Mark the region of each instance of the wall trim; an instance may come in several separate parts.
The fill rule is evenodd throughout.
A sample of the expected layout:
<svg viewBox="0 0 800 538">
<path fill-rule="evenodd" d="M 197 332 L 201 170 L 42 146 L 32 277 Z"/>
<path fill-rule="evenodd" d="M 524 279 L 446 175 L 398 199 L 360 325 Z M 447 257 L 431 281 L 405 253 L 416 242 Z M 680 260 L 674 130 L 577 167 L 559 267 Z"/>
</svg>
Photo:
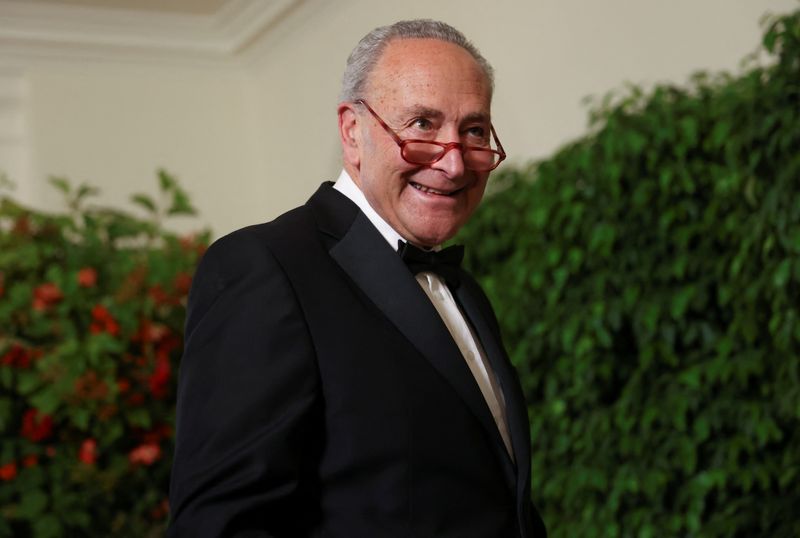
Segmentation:
<svg viewBox="0 0 800 538">
<path fill-rule="evenodd" d="M 71 5 L 18 2 L 0 2 L 0 49 L 6 60 L 13 58 L 24 59 L 60 60 L 69 58 L 112 61 L 133 59 L 161 63 L 165 60 L 182 60 L 191 59 L 221 63 L 235 61 L 238 55 L 301 0 L 229 0 L 216 12 L 210 15 L 144 11 Z"/>
</svg>

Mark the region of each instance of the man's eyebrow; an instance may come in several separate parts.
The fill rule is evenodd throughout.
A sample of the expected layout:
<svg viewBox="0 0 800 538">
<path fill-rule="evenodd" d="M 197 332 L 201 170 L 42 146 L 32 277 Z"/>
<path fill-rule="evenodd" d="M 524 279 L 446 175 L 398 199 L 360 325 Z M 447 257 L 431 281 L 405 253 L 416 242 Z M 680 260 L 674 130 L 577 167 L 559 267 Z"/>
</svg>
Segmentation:
<svg viewBox="0 0 800 538">
<path fill-rule="evenodd" d="M 462 123 L 489 123 L 489 115 L 479 112 L 475 112 L 466 115 L 462 120 Z"/>
<path fill-rule="evenodd" d="M 440 119 L 444 117 L 444 113 L 442 111 L 421 105 L 414 105 L 409 107 L 408 107 L 403 111 L 406 116 L 422 117 L 429 118 Z M 474 112 L 468 114 L 461 119 L 461 123 L 488 123 L 489 119 L 488 115 L 481 112 Z"/>
<path fill-rule="evenodd" d="M 443 117 L 444 113 L 436 109 L 431 108 L 423 105 L 412 105 L 412 106 L 405 108 L 403 112 L 407 116 L 421 117 L 430 118 L 434 118 L 438 119 Z"/>
</svg>

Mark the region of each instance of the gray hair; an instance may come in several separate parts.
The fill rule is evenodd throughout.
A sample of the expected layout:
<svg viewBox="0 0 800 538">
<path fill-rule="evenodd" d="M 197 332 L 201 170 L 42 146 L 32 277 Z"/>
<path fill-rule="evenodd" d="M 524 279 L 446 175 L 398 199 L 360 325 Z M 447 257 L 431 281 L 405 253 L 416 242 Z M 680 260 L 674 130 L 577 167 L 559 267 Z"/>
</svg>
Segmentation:
<svg viewBox="0 0 800 538">
<path fill-rule="evenodd" d="M 363 37 L 349 55 L 343 77 L 342 90 L 340 97 L 340 101 L 354 101 L 361 98 L 369 76 L 389 42 L 396 39 L 436 39 L 442 41 L 449 42 L 461 47 L 471 54 L 483 70 L 489 83 L 490 91 L 494 89 L 493 68 L 474 45 L 459 31 L 453 27 L 443 22 L 427 19 L 418 19 L 397 22 L 391 25 L 376 28 Z"/>
</svg>

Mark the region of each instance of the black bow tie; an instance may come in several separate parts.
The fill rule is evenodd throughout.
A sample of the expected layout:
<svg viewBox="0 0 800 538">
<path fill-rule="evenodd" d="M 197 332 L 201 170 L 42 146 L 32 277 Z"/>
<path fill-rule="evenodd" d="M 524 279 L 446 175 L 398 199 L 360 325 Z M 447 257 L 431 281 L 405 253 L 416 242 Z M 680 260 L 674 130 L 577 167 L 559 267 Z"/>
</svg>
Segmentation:
<svg viewBox="0 0 800 538">
<path fill-rule="evenodd" d="M 409 243 L 398 240 L 398 252 L 413 274 L 425 271 L 430 271 L 442 277 L 452 289 L 459 286 L 459 267 L 464 255 L 464 245 L 454 245 L 438 251 L 427 251 L 420 249 Z"/>
</svg>

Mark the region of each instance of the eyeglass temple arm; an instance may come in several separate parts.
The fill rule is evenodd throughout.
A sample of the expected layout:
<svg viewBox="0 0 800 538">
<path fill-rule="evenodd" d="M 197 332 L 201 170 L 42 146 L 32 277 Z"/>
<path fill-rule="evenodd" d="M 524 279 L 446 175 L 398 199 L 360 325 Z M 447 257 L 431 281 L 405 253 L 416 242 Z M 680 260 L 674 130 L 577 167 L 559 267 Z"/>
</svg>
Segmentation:
<svg viewBox="0 0 800 538">
<path fill-rule="evenodd" d="M 353 102 L 361 104 L 367 108 L 367 109 L 376 120 L 393 139 L 398 146 L 402 146 L 402 140 L 384 121 L 370 106 L 364 99 L 358 99 Z"/>
<path fill-rule="evenodd" d="M 506 156 L 506 153 L 497 135 L 494 127 L 493 124 L 490 124 L 490 128 L 496 144 L 498 152 L 504 157 Z"/>
</svg>

